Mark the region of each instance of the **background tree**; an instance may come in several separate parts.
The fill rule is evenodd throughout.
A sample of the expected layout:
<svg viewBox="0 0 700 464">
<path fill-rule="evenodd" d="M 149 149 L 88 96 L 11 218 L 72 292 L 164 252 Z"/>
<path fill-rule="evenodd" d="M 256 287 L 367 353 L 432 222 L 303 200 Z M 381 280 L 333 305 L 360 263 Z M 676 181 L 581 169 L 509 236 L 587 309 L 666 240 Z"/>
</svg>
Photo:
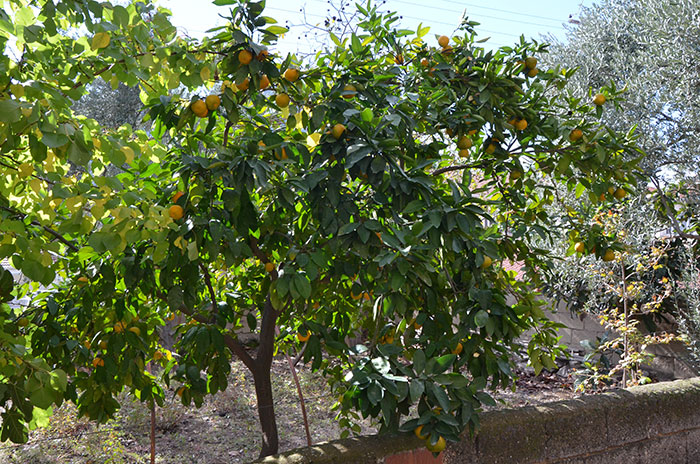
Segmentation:
<svg viewBox="0 0 700 464">
<path fill-rule="evenodd" d="M 697 177 L 700 158 L 700 128 L 697 123 L 700 118 L 700 101 L 697 90 L 700 79 L 700 72 L 695 64 L 700 58 L 700 40 L 694 32 L 697 28 L 697 2 L 690 0 L 604 0 L 592 7 L 582 7 L 579 25 L 569 26 L 566 42 L 559 42 L 553 36 L 549 54 L 542 59 L 550 65 L 558 64 L 567 69 L 577 68 L 578 72 L 573 76 L 571 89 L 580 97 L 612 80 L 618 88 L 626 88 L 625 97 L 617 108 L 604 114 L 605 122 L 619 131 L 636 130 L 639 145 L 646 154 L 640 165 L 657 194 L 654 199 L 678 235 L 695 240 L 699 239 L 697 209 L 700 202 Z M 672 198 L 679 201 L 677 207 L 685 212 L 685 221 L 678 217 Z"/>
<path fill-rule="evenodd" d="M 571 26 L 565 43 L 555 41 L 543 61 L 579 70 L 572 78 L 570 90 L 582 97 L 605 82 L 613 81 L 618 88 L 626 88 L 624 102 L 602 115 L 605 122 L 620 131 L 633 131 L 639 136 L 638 143 L 645 153 L 639 164 L 643 174 L 642 188 L 630 194 L 632 198 L 612 208 L 608 201 L 586 201 L 561 189 L 561 212 L 571 210 L 579 222 L 593 221 L 612 212 L 623 219 L 618 230 L 609 231 L 609 243 L 617 243 L 626 256 L 642 258 L 651 254 L 653 249 L 671 249 L 661 268 L 645 274 L 645 290 L 637 295 L 650 304 L 652 296 L 666 294 L 659 282 L 663 278 L 670 279 L 674 291 L 665 300 L 662 313 L 686 320 L 696 319 L 695 314 L 700 308 L 685 296 L 685 290 L 693 287 L 691 276 L 695 271 L 687 257 L 698 253 L 698 207 L 700 198 L 697 179 L 699 102 L 696 89 L 700 77 L 694 64 L 699 58 L 698 40 L 692 32 L 697 26 L 697 3 L 692 1 L 605 0 L 590 8 L 583 8 L 579 25 Z M 614 294 L 603 292 L 607 279 L 600 274 L 601 270 L 609 271 L 614 265 L 601 263 L 588 269 L 580 264 L 592 264 L 573 249 L 576 243 L 582 241 L 589 252 L 596 244 L 594 237 L 569 233 L 575 227 L 565 227 L 558 247 L 560 257 L 568 256 L 548 278 L 550 295 L 572 303 L 572 307 L 598 313 L 606 307 L 616 307 Z M 698 334 L 684 325 L 682 329 L 692 341 Z"/>
<path fill-rule="evenodd" d="M 163 391 L 145 363 L 162 363 L 162 380 L 179 382 L 178 394 L 187 405 L 226 388 L 231 356 L 239 358 L 254 376 L 263 439 L 262 456 L 277 452 L 278 442 L 269 370 L 275 351 L 305 342 L 304 360 L 323 372 L 341 397 L 341 408 L 380 419 L 383 431 L 414 430 L 436 453 L 466 428 L 476 429 L 482 404 L 493 402 L 485 390 L 513 382 L 511 366 L 520 335 L 534 328 L 526 353 L 537 370 L 553 366 L 555 326 L 545 319 L 537 293 L 500 267 L 502 260 L 522 261 L 526 275 L 536 282 L 548 255 L 533 239 L 546 234 L 555 220 L 544 207 L 555 200 L 554 182 L 596 197 L 611 187 L 630 189 L 634 181 L 623 160 L 637 151 L 629 136 L 608 130 L 598 119 L 618 98 L 613 86 L 591 99 L 577 99 L 552 91 L 565 87 L 572 73 L 537 68 L 540 47 L 524 42 L 491 53 L 476 45 L 473 24 L 465 23 L 456 37 L 427 38 L 428 29 L 397 30 L 395 13 L 380 14 L 370 3 L 359 6 L 359 30 L 319 55 L 311 68 L 300 70 L 268 49 L 285 30 L 263 14 L 264 3 L 216 0 L 232 6 L 230 24 L 200 42 L 177 37 L 166 12 L 142 1 L 123 7 L 92 1 L 36 2 L 32 9 L 17 0 L 0 9 L 0 47 L 14 42 L 18 58 L 3 54 L 0 63 L 0 193 L 2 240 L 0 258 L 6 257 L 32 281 L 16 289 L 2 274 L 2 300 L 31 293 L 35 299 L 20 315 L 1 305 L 0 365 L 3 439 L 27 440 L 27 429 L 47 417 L 51 405 L 74 400 L 81 414 L 104 421 L 119 408 L 115 395 L 126 388 L 143 401 L 163 402 Z M 97 78 L 139 87 L 146 97 L 150 132 L 104 126 L 93 119 L 76 116 L 73 107 Z M 186 316 L 174 357 L 159 345 L 158 329 L 176 312 Z M 257 337 L 255 349 L 243 345 L 236 333 L 245 322 Z M 349 347 L 345 340 L 361 332 L 367 344 Z M 70 29 L 86 31 L 78 39 L 64 32 Z M 51 290 L 33 294 L 41 282 Z"/>
</svg>

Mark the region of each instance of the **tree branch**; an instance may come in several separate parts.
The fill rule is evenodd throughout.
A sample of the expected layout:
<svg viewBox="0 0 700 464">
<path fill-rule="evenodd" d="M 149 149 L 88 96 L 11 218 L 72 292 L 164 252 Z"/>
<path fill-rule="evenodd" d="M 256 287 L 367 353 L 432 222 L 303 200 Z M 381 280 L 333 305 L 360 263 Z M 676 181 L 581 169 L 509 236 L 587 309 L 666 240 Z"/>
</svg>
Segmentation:
<svg viewBox="0 0 700 464">
<path fill-rule="evenodd" d="M 687 233 L 682 230 L 673 210 L 669 202 L 667 196 L 663 192 L 661 188 L 660 184 L 656 178 L 652 176 L 651 179 L 655 186 L 657 190 L 660 199 L 665 208 L 667 217 L 670 219 L 672 227 L 681 238 L 696 240 L 700 240 L 700 235 L 696 234 L 691 234 Z"/>
<path fill-rule="evenodd" d="M 73 251 L 79 251 L 79 248 L 63 236 L 58 232 L 52 229 L 47 226 L 43 225 L 36 221 L 33 221 L 29 224 L 40 227 L 46 232 L 53 236 L 64 244 Z M 4 206 L 0 205 L 0 210 L 3 210 L 19 216 L 24 218 L 28 215 L 26 214 Z"/>
<path fill-rule="evenodd" d="M 238 340 L 228 334 L 223 334 L 225 343 L 232 353 L 234 353 L 252 372 L 256 367 L 256 362 L 245 349 Z M 178 310 L 189 316 L 198 322 L 206 324 L 210 324 L 212 323 L 211 319 L 199 314 L 183 305 Z"/>
</svg>

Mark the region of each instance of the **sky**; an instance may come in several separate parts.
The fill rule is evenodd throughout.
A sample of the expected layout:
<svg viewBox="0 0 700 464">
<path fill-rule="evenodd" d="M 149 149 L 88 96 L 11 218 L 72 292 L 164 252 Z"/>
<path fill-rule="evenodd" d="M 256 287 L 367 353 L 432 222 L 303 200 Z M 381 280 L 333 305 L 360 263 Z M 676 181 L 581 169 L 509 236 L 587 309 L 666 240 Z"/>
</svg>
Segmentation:
<svg viewBox="0 0 700 464">
<path fill-rule="evenodd" d="M 430 27 L 430 34 L 451 35 L 459 24 L 465 10 L 470 19 L 482 24 L 476 28 L 480 38 L 490 37 L 489 44 L 494 47 L 516 43 L 521 33 L 527 38 L 540 39 L 542 35 L 552 34 L 560 40 L 565 41 L 565 24 L 571 19 L 577 19 L 581 6 L 593 6 L 593 0 L 532 0 L 528 1 L 500 0 L 472 0 L 468 1 L 452 0 L 432 0 L 428 2 L 417 0 L 386 0 L 381 3 L 381 10 L 396 11 L 402 17 L 400 25 L 404 28 L 415 30 L 419 24 Z M 302 24 L 322 25 L 325 18 L 333 15 L 335 11 L 327 0 L 268 0 L 263 14 L 277 19 L 280 25 L 289 26 L 290 30 L 275 49 L 279 53 L 297 52 L 303 54 L 315 52 L 319 43 L 313 38 L 313 30 Z M 180 31 L 194 37 L 201 37 L 208 28 L 226 23 L 219 15 L 228 12 L 227 7 L 217 7 L 208 0 L 160 0 L 160 4 L 173 11 L 173 21 Z M 339 0 L 332 0 L 337 4 Z"/>
</svg>

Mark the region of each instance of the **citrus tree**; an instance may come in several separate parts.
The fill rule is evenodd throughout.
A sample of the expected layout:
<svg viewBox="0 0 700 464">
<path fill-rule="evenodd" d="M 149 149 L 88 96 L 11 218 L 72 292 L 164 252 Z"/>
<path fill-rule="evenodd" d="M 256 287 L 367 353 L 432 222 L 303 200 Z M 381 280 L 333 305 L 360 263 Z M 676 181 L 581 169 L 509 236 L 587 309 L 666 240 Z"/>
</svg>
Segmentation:
<svg viewBox="0 0 700 464">
<path fill-rule="evenodd" d="M 276 55 L 272 46 L 285 29 L 263 14 L 264 3 L 217 0 L 217 5 L 231 5 L 230 22 L 200 41 L 178 37 L 166 11 L 143 1 L 123 7 L 95 1 L 4 1 L 0 11 L 0 229 L 0 253 L 30 281 L 16 286 L 6 271 L 0 271 L 0 298 L 5 302 L 27 296 L 32 302 L 18 309 L 0 305 L 0 401 L 3 405 L 2 438 L 20 442 L 64 400 L 75 402 L 81 414 L 104 422 L 120 407 L 115 396 L 126 388 L 143 401 L 162 403 L 165 394 L 145 364 L 161 364 L 158 375 L 167 383 L 176 381 L 182 402 L 200 404 L 205 396 L 225 389 L 232 357 L 243 361 L 255 381 L 265 456 L 279 449 L 269 368 L 277 351 L 304 344 L 303 360 L 324 373 L 337 393 L 344 424 L 351 427 L 353 413 L 378 419 L 384 431 L 414 431 L 436 452 L 466 428 L 476 429 L 481 405 L 492 401 L 486 389 L 512 383 L 511 363 L 520 349 L 518 337 L 533 328 L 525 349 L 534 368 L 554 367 L 555 326 L 545 319 L 535 290 L 548 253 L 532 240 L 560 223 L 544 207 L 553 201 L 555 181 L 593 197 L 633 182 L 622 157 L 635 151 L 630 135 L 617 134 L 599 123 L 600 116 L 618 95 L 613 87 L 581 99 L 562 92 L 572 71 L 538 69 L 536 57 L 546 48 L 525 42 L 489 52 L 477 44 L 472 23 L 465 22 L 456 36 L 429 37 L 427 28 L 399 30 L 396 14 L 381 14 L 370 4 L 357 5 L 361 15 L 357 31 L 321 53 L 308 66 Z M 94 80 L 140 87 L 150 129 L 108 128 L 73 112 L 74 104 Z M 184 316 L 175 355 L 159 346 L 158 329 L 176 313 Z M 519 261 L 527 284 L 501 264 Z M 244 329 L 255 335 L 255 346 L 244 345 L 237 335 Z M 358 334 L 367 342 L 361 345 L 348 344 Z"/>
</svg>

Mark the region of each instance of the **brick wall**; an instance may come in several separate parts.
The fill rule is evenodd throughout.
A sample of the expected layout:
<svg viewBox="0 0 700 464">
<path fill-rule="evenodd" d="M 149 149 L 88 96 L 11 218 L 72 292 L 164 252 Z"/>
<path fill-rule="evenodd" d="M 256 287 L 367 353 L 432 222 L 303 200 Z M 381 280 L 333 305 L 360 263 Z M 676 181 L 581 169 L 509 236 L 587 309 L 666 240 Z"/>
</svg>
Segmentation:
<svg viewBox="0 0 700 464">
<path fill-rule="evenodd" d="M 260 460 L 255 463 L 280 464 L 334 463 L 353 464 L 560 464 L 700 463 L 700 378 L 648 385 L 539 406 L 489 412 L 482 415 L 482 429 L 476 438 L 472 439 L 467 436 L 459 443 L 450 443 L 444 453 L 435 458 L 423 448 L 423 443 L 411 434 L 396 436 L 369 436 L 335 441 L 297 450 Z"/>
</svg>

